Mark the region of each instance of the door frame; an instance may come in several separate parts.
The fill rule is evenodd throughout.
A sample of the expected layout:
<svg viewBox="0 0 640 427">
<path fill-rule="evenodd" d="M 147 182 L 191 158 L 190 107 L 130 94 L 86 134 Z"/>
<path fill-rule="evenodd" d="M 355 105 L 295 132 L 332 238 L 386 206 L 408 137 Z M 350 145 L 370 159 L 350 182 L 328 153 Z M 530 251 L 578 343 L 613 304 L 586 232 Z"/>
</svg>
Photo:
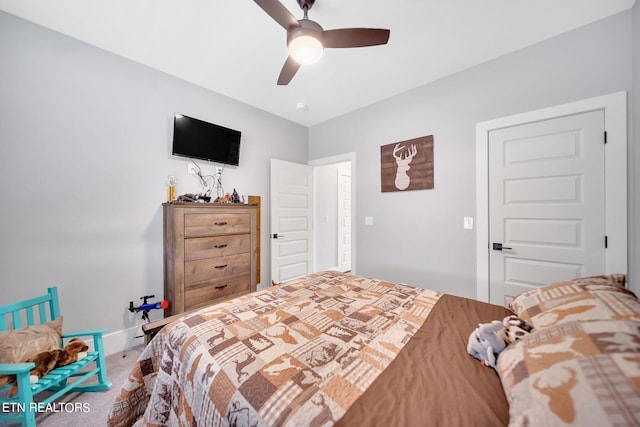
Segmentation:
<svg viewBox="0 0 640 427">
<path fill-rule="evenodd" d="M 352 179 L 351 188 L 352 193 L 351 204 L 351 222 L 352 226 L 351 243 L 351 273 L 356 275 L 356 253 L 357 249 L 356 240 L 356 224 L 355 220 L 356 216 L 356 187 L 354 179 L 356 175 L 356 152 L 350 152 L 329 157 L 311 160 L 307 164 L 314 167 L 346 162 L 350 162 L 351 168 L 351 175 Z M 315 271 L 316 267 L 315 250 L 312 259 L 312 271 Z M 313 210 L 315 213 L 316 207 L 316 203 L 315 192 L 314 190 L 313 201 Z M 316 229 L 315 224 L 316 219 L 314 218 L 313 232 L 314 234 L 314 246 L 316 241 L 315 236 Z"/>
<path fill-rule="evenodd" d="M 608 247 L 606 252 L 605 273 L 627 273 L 628 259 L 627 238 L 627 95 L 625 91 L 615 93 L 487 121 L 476 124 L 476 268 L 477 300 L 489 302 L 489 197 L 488 184 L 489 180 L 488 155 L 489 132 L 497 129 L 597 110 L 604 110 L 607 139 L 605 158 L 605 195 L 606 199 L 605 212 L 605 228 L 608 238 Z"/>
</svg>

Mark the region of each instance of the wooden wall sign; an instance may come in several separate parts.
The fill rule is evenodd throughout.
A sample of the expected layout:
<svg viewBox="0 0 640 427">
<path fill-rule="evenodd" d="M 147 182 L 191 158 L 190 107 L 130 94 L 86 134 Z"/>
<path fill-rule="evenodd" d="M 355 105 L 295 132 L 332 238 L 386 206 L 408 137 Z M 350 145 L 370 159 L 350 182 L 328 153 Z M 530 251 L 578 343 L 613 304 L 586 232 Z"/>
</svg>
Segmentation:
<svg viewBox="0 0 640 427">
<path fill-rule="evenodd" d="M 404 191 L 434 188 L 433 141 L 433 135 L 422 137 L 390 144 L 381 146 L 381 192 Z"/>
</svg>

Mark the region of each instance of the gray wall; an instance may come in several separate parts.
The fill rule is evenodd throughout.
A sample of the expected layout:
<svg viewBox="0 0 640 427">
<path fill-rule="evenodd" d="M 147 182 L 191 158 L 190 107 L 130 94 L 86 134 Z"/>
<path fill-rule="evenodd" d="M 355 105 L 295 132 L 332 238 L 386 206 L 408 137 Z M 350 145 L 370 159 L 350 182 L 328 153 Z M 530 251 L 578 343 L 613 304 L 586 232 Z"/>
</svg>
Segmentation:
<svg viewBox="0 0 640 427">
<path fill-rule="evenodd" d="M 476 296 L 476 231 L 463 229 L 463 216 L 475 216 L 475 126 L 479 122 L 593 97 L 631 89 L 631 12 L 625 12 L 535 45 L 310 128 L 309 155 L 314 159 L 356 151 L 357 165 L 354 179 L 357 195 L 355 228 L 358 247 L 357 274 L 402 282 L 468 297 Z M 435 186 L 433 190 L 387 193 L 380 192 L 380 146 L 425 135 L 434 135 L 434 159 Z M 364 225 L 364 216 L 374 216 L 374 225 Z"/>
<path fill-rule="evenodd" d="M 166 179 L 171 172 L 178 177 L 177 194 L 201 191 L 194 176 L 187 176 L 187 160 L 171 156 L 172 122 L 175 111 L 242 131 L 240 167 L 226 167 L 223 180 L 225 190 L 261 196 L 264 207 L 269 207 L 269 161 L 271 157 L 306 163 L 308 155 L 306 128 L 4 13 L 0 11 L 0 180 L 2 184 L 0 234 L 0 305 L 44 293 L 49 285 L 59 286 L 66 331 L 106 326 L 113 332 L 136 327 L 135 319 L 126 309 L 129 301 L 151 292 L 162 298 L 162 203 L 167 200 Z M 263 227 L 262 284 L 270 283 L 267 227 Z M 262 224 L 269 224 L 268 209 L 262 208 Z M 208 174 L 214 171 L 214 165 L 198 162 Z"/>
</svg>

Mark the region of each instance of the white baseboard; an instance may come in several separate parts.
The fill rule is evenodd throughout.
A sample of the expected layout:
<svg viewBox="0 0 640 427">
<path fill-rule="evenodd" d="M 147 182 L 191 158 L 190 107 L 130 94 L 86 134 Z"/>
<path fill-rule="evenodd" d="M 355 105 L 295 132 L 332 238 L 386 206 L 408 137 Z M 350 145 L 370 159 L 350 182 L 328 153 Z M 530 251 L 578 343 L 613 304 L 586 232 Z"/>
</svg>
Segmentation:
<svg viewBox="0 0 640 427">
<path fill-rule="evenodd" d="M 143 335 L 143 332 L 140 326 L 125 329 L 109 333 L 103 334 L 103 344 L 105 356 L 120 352 L 124 350 L 144 343 L 144 337 L 133 338 L 136 336 Z M 91 352 L 95 349 L 92 338 L 88 335 L 79 337 L 88 345 Z M 68 343 L 68 339 L 65 339 L 64 344 Z"/>
<path fill-rule="evenodd" d="M 123 351 L 127 349 L 144 343 L 144 337 L 133 338 L 138 335 L 144 335 L 140 326 L 137 326 L 113 332 L 103 335 L 103 343 L 106 356 Z"/>
</svg>

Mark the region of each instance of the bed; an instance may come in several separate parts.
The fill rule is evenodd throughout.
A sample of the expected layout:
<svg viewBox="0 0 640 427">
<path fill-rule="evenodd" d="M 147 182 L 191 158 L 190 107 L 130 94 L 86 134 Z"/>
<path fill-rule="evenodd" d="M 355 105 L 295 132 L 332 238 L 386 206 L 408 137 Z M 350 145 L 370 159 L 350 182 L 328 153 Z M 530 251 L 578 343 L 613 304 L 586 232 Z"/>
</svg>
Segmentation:
<svg viewBox="0 0 640 427">
<path fill-rule="evenodd" d="M 158 333 L 141 354 L 113 406 L 109 418 L 109 426 L 151 425 L 268 426 L 468 425 L 584 425 L 598 420 L 599 425 L 640 424 L 640 302 L 624 287 L 625 275 L 609 275 L 575 280 L 536 289 L 515 298 L 508 308 L 401 284 L 335 272 L 325 271 L 199 310 L 169 324 Z M 515 314 L 535 327 L 531 334 L 507 347 L 499 356 L 497 371 L 483 366 L 465 351 L 469 335 L 478 325 Z"/>
</svg>

